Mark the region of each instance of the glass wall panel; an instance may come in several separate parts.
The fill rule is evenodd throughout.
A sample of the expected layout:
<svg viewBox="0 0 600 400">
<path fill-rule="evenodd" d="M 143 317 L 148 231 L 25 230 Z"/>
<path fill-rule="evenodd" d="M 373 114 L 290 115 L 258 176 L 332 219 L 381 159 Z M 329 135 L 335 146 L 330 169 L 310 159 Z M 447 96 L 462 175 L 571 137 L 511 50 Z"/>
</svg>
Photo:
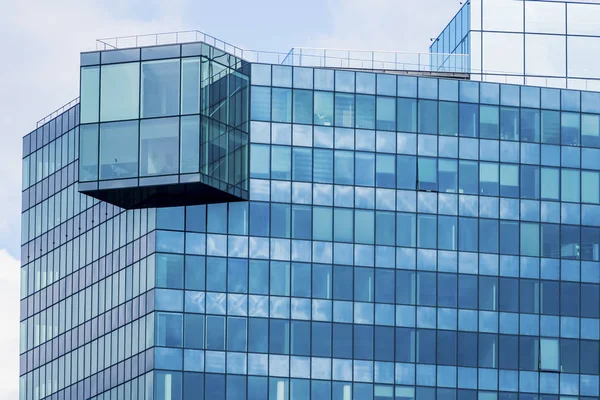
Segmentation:
<svg viewBox="0 0 600 400">
<path fill-rule="evenodd" d="M 437 134 L 438 130 L 438 117 L 437 119 L 438 104 L 436 101 L 420 100 L 418 104 L 418 111 L 419 115 L 418 124 L 418 132 L 420 133 Z"/>
<path fill-rule="evenodd" d="M 168 60 L 162 60 L 143 62 L 141 65 L 141 118 L 177 115 L 179 113 L 180 85 L 180 59 L 170 59 Z"/>
<path fill-rule="evenodd" d="M 138 121 L 129 121 L 125 122 L 104 123 L 100 125 L 100 170 L 99 175 L 100 179 L 116 179 L 137 177 L 138 171 Z"/>
<path fill-rule="evenodd" d="M 188 116 L 181 118 L 181 127 L 180 152 L 181 156 L 180 165 L 180 173 L 190 173 L 199 172 L 200 158 L 199 150 L 200 152 L 200 116 Z"/>
<path fill-rule="evenodd" d="M 397 119 L 398 123 L 397 127 L 398 131 L 407 132 L 416 132 L 417 126 L 417 103 L 415 99 L 409 99 L 399 98 L 397 101 L 398 115 Z"/>
<path fill-rule="evenodd" d="M 195 114 L 200 112 L 200 58 L 195 57 L 193 58 L 186 58 L 182 59 L 181 98 L 181 114 Z"/>
<path fill-rule="evenodd" d="M 98 122 L 100 94 L 100 66 L 94 66 L 92 67 L 81 67 L 81 82 L 80 105 L 80 123 L 89 123 Z"/>
<path fill-rule="evenodd" d="M 333 126 L 333 113 L 334 109 L 333 100 L 333 93 L 329 92 L 324 92 L 314 91 L 314 121 L 315 125 Z"/>
<path fill-rule="evenodd" d="M 79 181 L 93 181 L 98 179 L 98 147 L 99 143 L 98 136 L 98 124 L 92 124 L 90 125 L 82 125 L 80 128 L 80 138 L 79 161 Z M 27 174 L 24 171 L 24 176 Z"/>
<path fill-rule="evenodd" d="M 439 101 L 439 133 L 443 135 L 447 135 L 458 136 L 458 103 L 452 102 L 447 102 Z"/>
<path fill-rule="evenodd" d="M 174 174 L 178 172 L 179 160 L 179 117 L 173 118 L 164 118 L 148 120 L 142 120 L 140 126 L 140 175 L 145 176 Z"/>
<path fill-rule="evenodd" d="M 134 119 L 139 117 L 139 97 L 140 63 L 127 63 L 125 64 L 103 65 L 101 68 L 100 111 L 100 121 L 108 121 Z"/>
</svg>

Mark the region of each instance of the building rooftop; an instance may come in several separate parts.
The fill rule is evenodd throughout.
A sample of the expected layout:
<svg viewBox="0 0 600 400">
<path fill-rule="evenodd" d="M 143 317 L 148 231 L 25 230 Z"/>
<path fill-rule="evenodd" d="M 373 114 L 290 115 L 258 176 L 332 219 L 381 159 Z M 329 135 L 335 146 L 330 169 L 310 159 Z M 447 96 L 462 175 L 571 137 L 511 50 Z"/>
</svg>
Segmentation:
<svg viewBox="0 0 600 400">
<path fill-rule="evenodd" d="M 362 70 L 373 70 L 389 72 L 400 71 L 420 72 L 444 76 L 457 76 L 461 78 L 468 78 L 468 70 L 467 55 L 459 54 L 441 54 L 426 52 L 398 52 L 363 50 L 315 48 L 295 47 L 290 49 L 287 53 L 255 50 L 246 50 L 221 40 L 215 37 L 197 30 L 192 31 L 172 32 L 100 39 L 96 40 L 96 50 L 101 51 L 175 44 L 202 42 L 248 62 L 276 64 L 305 67 L 338 68 Z"/>
</svg>

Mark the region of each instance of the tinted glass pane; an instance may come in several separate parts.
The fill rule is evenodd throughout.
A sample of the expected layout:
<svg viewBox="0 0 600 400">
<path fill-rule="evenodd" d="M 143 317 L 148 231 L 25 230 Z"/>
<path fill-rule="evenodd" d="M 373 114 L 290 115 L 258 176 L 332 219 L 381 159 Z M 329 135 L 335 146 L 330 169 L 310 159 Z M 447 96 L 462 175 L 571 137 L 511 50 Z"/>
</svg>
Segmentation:
<svg viewBox="0 0 600 400">
<path fill-rule="evenodd" d="M 138 118 L 139 114 L 139 89 L 140 67 L 139 63 L 128 63 L 126 64 L 104 65 L 101 68 L 100 117 L 101 121 L 108 121 Z"/>
<path fill-rule="evenodd" d="M 134 177 L 138 175 L 138 121 L 123 122 L 106 123 L 100 124 L 100 179 L 116 179 Z"/>
</svg>

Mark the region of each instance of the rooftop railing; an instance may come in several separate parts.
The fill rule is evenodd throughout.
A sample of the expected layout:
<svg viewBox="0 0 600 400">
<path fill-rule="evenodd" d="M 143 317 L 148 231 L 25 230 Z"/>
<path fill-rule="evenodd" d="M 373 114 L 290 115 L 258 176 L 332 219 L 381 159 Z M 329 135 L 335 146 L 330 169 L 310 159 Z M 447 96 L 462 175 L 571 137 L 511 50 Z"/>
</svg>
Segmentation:
<svg viewBox="0 0 600 400">
<path fill-rule="evenodd" d="M 49 114 L 45 117 L 39 120 L 36 125 L 36 128 L 38 128 L 46 123 L 50 121 L 71 108 L 72 107 L 79 103 L 80 98 L 78 97 L 77 97 L 61 107 Z"/>
<path fill-rule="evenodd" d="M 469 73 L 469 55 L 457 54 L 398 52 L 376 51 L 368 51 L 341 49 L 307 48 L 292 48 L 285 58 L 281 63 L 285 65 L 357 69 L 380 70 L 390 70 L 397 71 L 402 70 L 428 72 L 444 72 Z"/>
<path fill-rule="evenodd" d="M 105 50 L 129 48 L 163 45 L 174 44 L 199 42 L 203 42 L 216 48 L 241 58 L 244 50 L 238 47 L 210 35 L 197 30 L 161 33 L 121 37 L 98 39 L 96 42 L 96 50 Z"/>
<path fill-rule="evenodd" d="M 294 66 L 360 69 L 377 70 L 398 70 L 440 72 L 469 73 L 468 55 L 458 54 L 449 54 L 373 51 L 328 49 L 306 48 L 293 48 L 287 53 L 243 49 L 197 30 L 192 31 L 172 32 L 143 35 L 98 39 L 96 45 L 96 50 L 106 50 L 198 42 L 202 42 L 249 62 L 279 64 Z"/>
</svg>

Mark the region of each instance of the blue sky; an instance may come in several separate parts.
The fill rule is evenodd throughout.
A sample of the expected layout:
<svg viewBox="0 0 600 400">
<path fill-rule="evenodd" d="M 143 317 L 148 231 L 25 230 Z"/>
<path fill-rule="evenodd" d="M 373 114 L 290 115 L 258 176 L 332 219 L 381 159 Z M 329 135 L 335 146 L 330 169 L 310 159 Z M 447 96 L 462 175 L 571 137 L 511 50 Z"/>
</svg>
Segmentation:
<svg viewBox="0 0 600 400">
<path fill-rule="evenodd" d="M 0 352 L 8 361 L 0 365 L 0 400 L 17 398 L 18 378 L 18 336 L 21 180 L 21 138 L 35 127 L 35 122 L 52 111 L 78 96 L 79 74 L 79 52 L 95 50 L 95 39 L 99 38 L 197 29 L 244 49 L 287 52 L 292 47 L 307 47 L 418 52 L 426 52 L 430 43 L 429 38 L 437 36 L 460 7 L 459 0 L 258 0 L 251 1 L 231 0 L 222 2 L 202 0 L 33 0 L 3 2 L 0 17 L 0 35 L 3 44 L 0 67 L 0 120 L 3 126 L 0 156 L 3 166 L 0 170 L 0 301 L 0 318 L 6 328 L 0 332 Z"/>
</svg>

